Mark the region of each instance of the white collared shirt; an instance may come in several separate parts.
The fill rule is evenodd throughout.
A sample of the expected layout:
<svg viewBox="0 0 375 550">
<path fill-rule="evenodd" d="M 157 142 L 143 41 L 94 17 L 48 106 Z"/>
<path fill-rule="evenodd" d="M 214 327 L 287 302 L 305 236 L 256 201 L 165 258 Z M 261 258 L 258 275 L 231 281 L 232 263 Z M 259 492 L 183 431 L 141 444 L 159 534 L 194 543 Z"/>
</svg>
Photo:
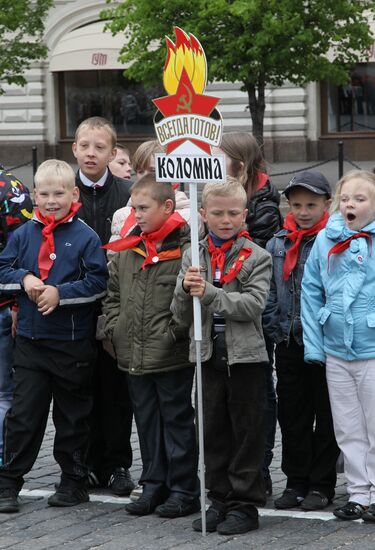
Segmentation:
<svg viewBox="0 0 375 550">
<path fill-rule="evenodd" d="M 85 176 L 81 170 L 79 170 L 79 176 L 84 186 L 97 188 L 98 187 L 103 187 L 106 181 L 108 174 L 108 168 L 106 168 L 106 170 L 104 174 L 97 182 L 93 182 L 88 178 Z"/>
</svg>

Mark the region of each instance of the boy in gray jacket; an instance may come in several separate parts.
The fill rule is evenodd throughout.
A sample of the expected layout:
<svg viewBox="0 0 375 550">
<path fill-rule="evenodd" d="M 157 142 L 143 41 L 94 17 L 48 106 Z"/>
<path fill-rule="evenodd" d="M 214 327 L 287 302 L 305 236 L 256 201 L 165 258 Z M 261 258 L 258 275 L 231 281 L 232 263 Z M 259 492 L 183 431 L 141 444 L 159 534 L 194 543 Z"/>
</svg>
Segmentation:
<svg viewBox="0 0 375 550">
<path fill-rule="evenodd" d="M 271 272 L 271 259 L 269 254 L 253 242 L 243 228 L 246 217 L 246 192 L 234 178 L 229 178 L 225 184 L 209 184 L 203 189 L 201 214 L 209 229 L 209 234 L 200 244 L 200 267 L 191 267 L 191 250 L 185 252 L 171 308 L 176 318 L 192 321 L 192 296 L 199 296 L 202 306 L 202 361 L 206 478 L 206 484 L 211 505 L 206 513 L 207 529 L 225 535 L 242 533 L 258 528 L 258 507 L 265 504 L 265 493 L 262 475 L 262 464 L 264 452 L 265 370 L 268 361 L 262 330 L 261 319 L 269 288 Z M 194 342 L 190 342 L 190 361 L 196 362 Z M 193 521 L 193 529 L 202 531 L 201 518 Z"/>
</svg>

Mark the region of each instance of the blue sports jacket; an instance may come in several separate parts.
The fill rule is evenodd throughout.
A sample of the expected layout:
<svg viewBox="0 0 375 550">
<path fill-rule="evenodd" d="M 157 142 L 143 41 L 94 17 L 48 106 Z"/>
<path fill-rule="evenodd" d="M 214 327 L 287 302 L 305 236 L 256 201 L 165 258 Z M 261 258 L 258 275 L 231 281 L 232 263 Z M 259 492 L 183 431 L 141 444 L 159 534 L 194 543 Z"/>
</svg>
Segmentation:
<svg viewBox="0 0 375 550">
<path fill-rule="evenodd" d="M 95 302 L 106 294 L 106 286 L 108 275 L 105 256 L 100 240 L 96 233 L 76 216 L 70 220 L 56 227 L 54 232 L 55 250 L 56 257 L 45 284 L 57 287 L 60 295 L 60 303 L 51 314 L 44 316 L 38 312 L 37 305 L 29 299 L 22 285 L 23 278 L 29 272 L 40 278 L 38 267 L 38 255 L 42 241 L 42 223 L 34 218 L 15 231 L 12 239 L 0 256 L 0 290 L 16 293 L 19 308 L 17 334 L 34 339 L 78 340 L 94 336 L 94 320 Z"/>
<path fill-rule="evenodd" d="M 306 264 L 302 284 L 302 293 L 301 308 L 306 362 L 320 361 L 324 363 L 328 354 L 348 361 L 375 358 L 375 248 L 374 244 L 375 228 L 375 220 L 361 230 L 371 234 L 370 242 L 364 237 L 353 239 L 347 249 L 339 254 L 332 254 L 328 263 L 328 252 L 336 244 L 359 232 L 348 229 L 341 214 L 335 213 L 330 218 L 325 229 L 319 233 Z"/>
</svg>

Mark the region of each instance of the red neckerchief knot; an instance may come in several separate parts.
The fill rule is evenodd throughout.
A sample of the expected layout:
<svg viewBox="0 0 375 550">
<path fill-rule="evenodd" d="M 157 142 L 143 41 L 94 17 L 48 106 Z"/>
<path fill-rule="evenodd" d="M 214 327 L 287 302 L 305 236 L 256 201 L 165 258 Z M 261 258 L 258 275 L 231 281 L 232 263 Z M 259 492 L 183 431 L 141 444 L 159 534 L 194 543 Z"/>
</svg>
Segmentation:
<svg viewBox="0 0 375 550">
<path fill-rule="evenodd" d="M 300 245 L 304 237 L 316 235 L 319 231 L 325 227 L 330 215 L 325 211 L 323 215 L 316 224 L 307 229 L 300 229 L 297 225 L 294 217 L 291 212 L 286 216 L 283 227 L 290 232 L 285 236 L 294 243 L 288 250 L 286 254 L 283 271 L 283 277 L 286 282 L 288 280 L 297 263 Z"/>
<path fill-rule="evenodd" d="M 54 231 L 56 227 L 70 220 L 77 212 L 81 208 L 81 203 L 77 202 L 73 203 L 67 215 L 55 222 L 55 216 L 43 216 L 38 208 L 35 208 L 34 212 L 37 219 L 44 224 L 44 228 L 42 230 L 42 235 L 43 239 L 41 245 L 38 256 L 38 266 L 41 280 L 43 281 L 47 279 L 50 271 L 56 258 L 55 252 Z"/>
<path fill-rule="evenodd" d="M 135 236 L 130 235 L 118 240 L 113 241 L 103 246 L 103 248 L 112 250 L 118 252 L 136 247 L 143 241 L 145 245 L 147 255 L 142 265 L 143 270 L 147 265 L 157 263 L 158 259 L 158 254 L 156 248 L 157 243 L 162 242 L 169 234 L 185 225 L 187 223 L 178 212 L 174 212 L 158 230 L 147 234 L 142 233 L 138 236 L 134 235 Z"/>
<path fill-rule="evenodd" d="M 328 255 L 328 270 L 329 268 L 329 264 L 330 256 L 333 254 L 340 254 L 350 246 L 350 242 L 354 239 L 361 238 L 359 237 L 364 237 L 368 239 L 369 246 L 370 250 L 370 254 L 371 256 L 372 246 L 372 238 L 371 234 L 366 232 L 361 231 L 359 232 L 354 234 L 348 238 L 343 241 L 336 244 L 329 250 Z"/>
<path fill-rule="evenodd" d="M 208 237 L 208 249 L 210 256 L 211 269 L 214 277 L 217 268 L 220 272 L 221 276 L 220 280 L 220 284 L 226 284 L 233 280 L 239 272 L 246 258 L 250 256 L 252 252 L 252 248 L 242 248 L 239 253 L 234 263 L 226 275 L 224 275 L 224 268 L 226 256 L 226 252 L 230 249 L 236 240 L 241 237 L 245 237 L 251 241 L 251 237 L 245 230 L 241 230 L 235 238 L 228 240 L 221 245 L 221 247 L 216 247 L 210 234 Z"/>
</svg>

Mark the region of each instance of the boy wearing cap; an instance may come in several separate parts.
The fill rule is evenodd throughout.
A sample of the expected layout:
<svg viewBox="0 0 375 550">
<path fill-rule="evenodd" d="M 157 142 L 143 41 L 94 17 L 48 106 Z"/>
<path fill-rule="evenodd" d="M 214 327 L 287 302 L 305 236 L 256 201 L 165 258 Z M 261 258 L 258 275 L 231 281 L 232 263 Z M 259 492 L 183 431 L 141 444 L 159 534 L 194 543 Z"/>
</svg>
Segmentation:
<svg viewBox="0 0 375 550">
<path fill-rule="evenodd" d="M 267 250 L 273 255 L 273 271 L 270 293 L 263 321 L 264 332 L 276 343 L 275 358 L 277 375 L 278 417 L 282 435 L 282 469 L 287 478 L 286 490 L 273 504 L 279 509 L 286 509 L 298 506 L 305 510 L 319 510 L 325 508 L 333 499 L 336 482 L 336 461 L 339 453 L 334 434 L 324 364 L 308 364 L 304 362 L 303 334 L 300 315 L 301 284 L 304 266 L 318 233 L 327 224 L 331 193 L 330 185 L 322 173 L 314 171 L 301 172 L 292 179 L 284 191 L 291 210 L 285 219 L 284 226 L 267 244 Z"/>
</svg>

